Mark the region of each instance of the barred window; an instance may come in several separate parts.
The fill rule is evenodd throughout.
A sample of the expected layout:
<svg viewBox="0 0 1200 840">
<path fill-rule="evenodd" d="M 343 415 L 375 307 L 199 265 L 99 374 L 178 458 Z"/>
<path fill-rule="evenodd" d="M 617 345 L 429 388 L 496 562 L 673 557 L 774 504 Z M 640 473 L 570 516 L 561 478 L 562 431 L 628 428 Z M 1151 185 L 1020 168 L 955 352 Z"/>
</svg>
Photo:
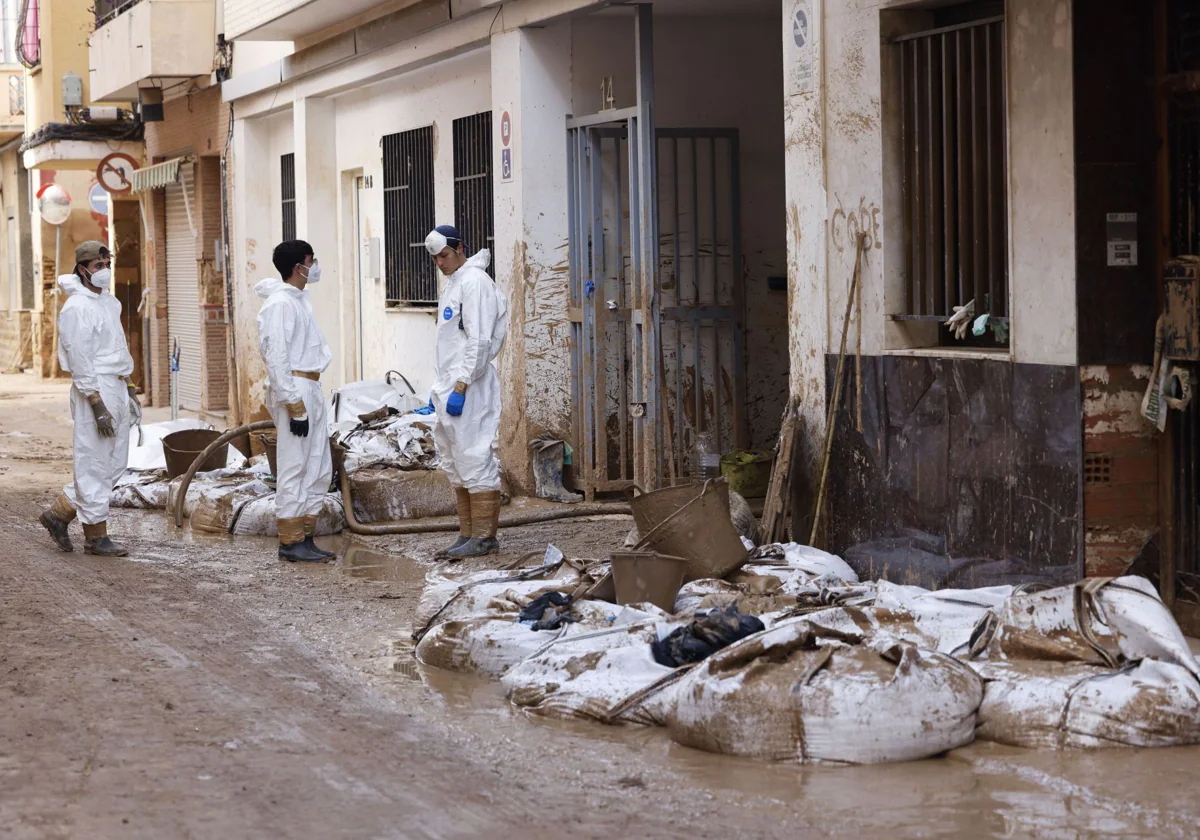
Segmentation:
<svg viewBox="0 0 1200 840">
<path fill-rule="evenodd" d="M 438 299 L 437 270 L 424 247 L 425 236 L 435 227 L 434 188 L 433 126 L 385 136 L 382 141 L 384 156 L 383 164 L 386 273 L 387 281 L 386 300 L 387 306 L 436 306 Z"/>
<path fill-rule="evenodd" d="M 295 169 L 295 154 L 286 154 L 281 157 L 281 186 L 282 208 L 282 241 L 291 241 L 297 239 L 296 192 Z"/>
<path fill-rule="evenodd" d="M 974 316 L 988 313 L 999 343 L 1007 343 L 1008 312 L 1006 119 L 1004 18 L 1000 14 L 895 37 L 892 42 L 900 52 L 905 270 L 907 292 L 904 312 L 891 316 L 897 320 L 944 321 L 954 313 L 954 307 L 973 303 Z M 969 11 L 971 5 L 944 9 Z"/>
<path fill-rule="evenodd" d="M 455 225 L 472 249 L 494 248 L 494 226 L 492 156 L 492 113 L 488 111 L 453 121 L 453 132 Z M 488 273 L 494 278 L 494 264 L 488 266 Z"/>
</svg>

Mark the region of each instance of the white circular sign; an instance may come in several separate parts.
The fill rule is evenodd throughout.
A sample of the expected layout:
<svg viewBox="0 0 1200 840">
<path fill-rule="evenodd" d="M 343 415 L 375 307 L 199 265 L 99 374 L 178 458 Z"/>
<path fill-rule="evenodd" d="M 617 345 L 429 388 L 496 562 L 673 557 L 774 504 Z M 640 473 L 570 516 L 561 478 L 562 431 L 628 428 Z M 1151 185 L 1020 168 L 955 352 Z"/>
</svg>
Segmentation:
<svg viewBox="0 0 1200 840">
<path fill-rule="evenodd" d="M 38 210 L 42 220 L 51 225 L 58 226 L 66 222 L 71 215 L 71 197 L 64 188 L 57 184 L 51 184 L 41 190 L 38 196 Z"/>
</svg>

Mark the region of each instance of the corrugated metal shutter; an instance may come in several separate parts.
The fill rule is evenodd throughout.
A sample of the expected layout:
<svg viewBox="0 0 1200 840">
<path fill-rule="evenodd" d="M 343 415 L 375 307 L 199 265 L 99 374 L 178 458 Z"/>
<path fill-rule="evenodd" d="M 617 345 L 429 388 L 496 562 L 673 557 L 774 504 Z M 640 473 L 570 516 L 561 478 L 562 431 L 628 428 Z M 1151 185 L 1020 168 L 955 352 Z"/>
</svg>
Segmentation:
<svg viewBox="0 0 1200 840">
<path fill-rule="evenodd" d="M 195 244 L 190 225 L 183 190 L 187 189 L 193 218 L 196 214 L 193 163 L 186 163 L 181 167 L 179 183 L 169 184 L 166 189 L 168 323 L 171 348 L 178 338 L 180 350 L 180 370 L 178 374 L 178 391 L 180 408 L 200 412 L 202 399 L 202 343 L 199 289 Z"/>
</svg>

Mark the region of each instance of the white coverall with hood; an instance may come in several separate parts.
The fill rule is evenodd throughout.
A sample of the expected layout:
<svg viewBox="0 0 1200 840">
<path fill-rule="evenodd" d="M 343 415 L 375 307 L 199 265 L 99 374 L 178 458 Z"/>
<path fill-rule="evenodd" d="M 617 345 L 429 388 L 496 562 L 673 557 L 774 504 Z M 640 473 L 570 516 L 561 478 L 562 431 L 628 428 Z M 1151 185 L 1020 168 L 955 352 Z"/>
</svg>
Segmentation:
<svg viewBox="0 0 1200 840">
<path fill-rule="evenodd" d="M 322 334 L 314 314 L 309 294 L 278 279 L 265 279 L 256 284 L 255 291 L 265 301 L 258 315 L 259 350 L 268 372 L 267 407 L 276 426 L 277 514 L 278 519 L 294 519 L 319 515 L 332 478 L 332 471 L 326 402 L 319 382 L 293 375 L 293 371 L 322 373 L 332 361 L 332 353 Z M 288 405 L 303 401 L 309 422 L 309 436 L 301 438 L 290 431 Z"/>
<path fill-rule="evenodd" d="M 129 377 L 135 370 L 121 321 L 122 305 L 112 294 L 98 294 L 85 288 L 77 275 L 70 274 L 59 276 L 58 285 L 67 298 L 60 311 L 58 322 L 58 353 L 60 369 L 71 374 L 72 382 L 70 397 L 71 413 L 74 425 L 73 444 L 74 483 L 63 488 L 83 525 L 96 525 L 107 521 L 114 486 L 123 474 L 128 464 L 131 421 L 130 399 L 127 383 L 121 377 Z M 98 392 L 115 425 L 116 437 L 102 437 L 98 432 L 95 415 L 86 397 Z"/>
<path fill-rule="evenodd" d="M 493 361 L 499 353 L 507 331 L 507 300 L 486 270 L 490 262 L 490 251 L 481 249 L 450 277 L 439 301 L 435 372 L 432 394 L 437 419 L 434 435 L 442 466 L 452 486 L 465 488 L 472 493 L 500 491 L 501 485 L 497 443 L 501 412 L 499 376 Z M 460 380 L 468 384 L 462 415 L 455 417 L 446 413 L 446 402 Z"/>
</svg>

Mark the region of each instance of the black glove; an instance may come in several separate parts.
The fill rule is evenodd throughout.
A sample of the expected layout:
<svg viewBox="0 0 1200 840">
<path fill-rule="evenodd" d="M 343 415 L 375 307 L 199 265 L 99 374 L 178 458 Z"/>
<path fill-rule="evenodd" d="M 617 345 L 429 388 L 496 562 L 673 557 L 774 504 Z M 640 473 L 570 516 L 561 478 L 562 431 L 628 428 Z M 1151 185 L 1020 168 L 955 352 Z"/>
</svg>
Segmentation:
<svg viewBox="0 0 1200 840">
<path fill-rule="evenodd" d="M 116 430 L 113 417 L 109 412 L 99 394 L 97 393 L 87 397 L 95 418 L 98 432 L 101 437 L 111 438 L 116 436 Z"/>
<path fill-rule="evenodd" d="M 309 433 L 309 421 L 306 416 L 304 419 L 295 419 L 293 418 L 289 420 L 290 430 L 293 435 L 300 437 L 307 437 Z"/>
</svg>

